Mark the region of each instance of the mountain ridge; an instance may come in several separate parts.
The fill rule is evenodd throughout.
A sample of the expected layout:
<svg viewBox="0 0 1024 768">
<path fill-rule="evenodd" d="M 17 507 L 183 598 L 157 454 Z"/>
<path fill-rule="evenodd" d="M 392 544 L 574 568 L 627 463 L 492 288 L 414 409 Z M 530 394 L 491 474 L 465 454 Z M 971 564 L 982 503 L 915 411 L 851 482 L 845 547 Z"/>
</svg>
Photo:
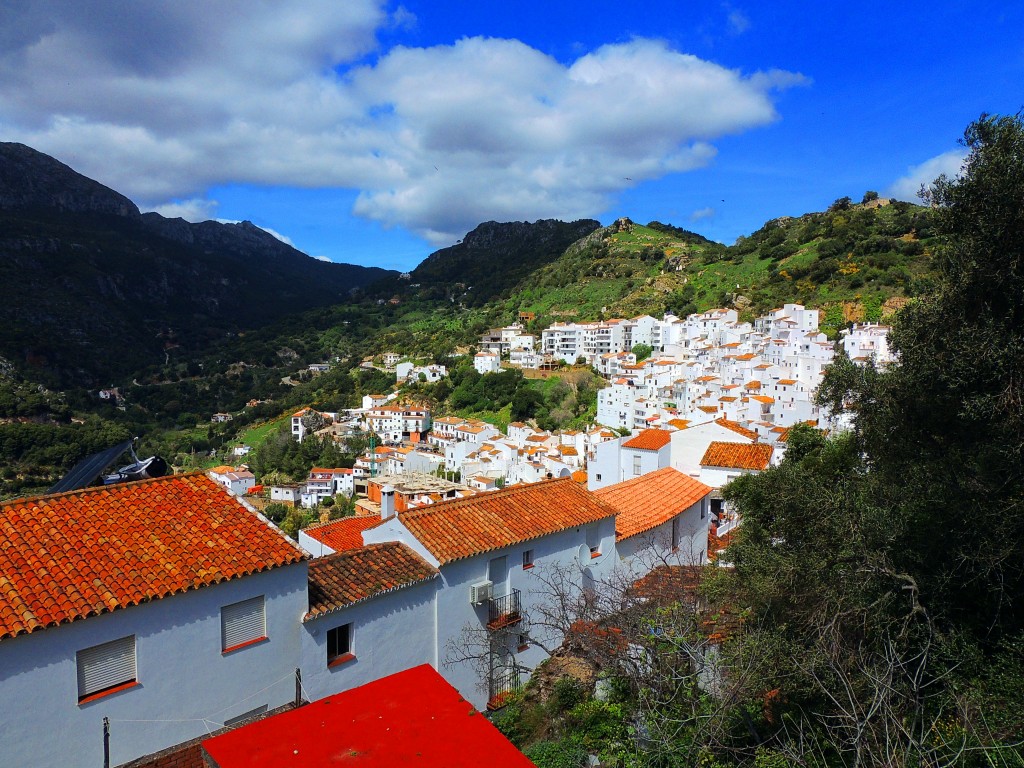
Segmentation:
<svg viewBox="0 0 1024 768">
<path fill-rule="evenodd" d="M 55 383 L 96 382 L 143 367 L 175 349 L 199 350 L 215 339 L 268 324 L 303 309 L 325 306 L 347 299 L 352 292 L 395 273 L 381 268 L 325 262 L 312 258 L 247 221 L 232 225 L 213 221 L 194 223 L 141 212 L 127 197 L 22 144 L 0 143 L 0 320 L 0 355 L 40 372 Z"/>
</svg>

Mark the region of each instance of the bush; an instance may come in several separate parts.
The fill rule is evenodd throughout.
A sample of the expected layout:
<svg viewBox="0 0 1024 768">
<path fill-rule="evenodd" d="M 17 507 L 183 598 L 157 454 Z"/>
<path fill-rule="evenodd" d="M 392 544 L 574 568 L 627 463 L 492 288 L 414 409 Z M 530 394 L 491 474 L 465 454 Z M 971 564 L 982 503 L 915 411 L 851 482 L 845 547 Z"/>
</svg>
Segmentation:
<svg viewBox="0 0 1024 768">
<path fill-rule="evenodd" d="M 583 684 L 578 679 L 568 676 L 563 676 L 554 683 L 550 704 L 553 713 L 563 713 L 573 709 L 587 699 Z"/>
<path fill-rule="evenodd" d="M 588 763 L 588 756 L 585 749 L 571 738 L 558 741 L 543 741 L 535 743 L 524 750 L 524 754 L 539 768 L 582 768 Z"/>
</svg>

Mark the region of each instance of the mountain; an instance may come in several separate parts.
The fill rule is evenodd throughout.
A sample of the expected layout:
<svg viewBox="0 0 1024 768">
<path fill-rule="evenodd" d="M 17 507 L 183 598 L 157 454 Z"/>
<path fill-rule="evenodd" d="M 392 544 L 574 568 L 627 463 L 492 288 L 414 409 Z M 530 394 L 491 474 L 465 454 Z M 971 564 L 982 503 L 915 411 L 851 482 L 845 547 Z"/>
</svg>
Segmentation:
<svg viewBox="0 0 1024 768">
<path fill-rule="evenodd" d="M 171 354 L 193 353 L 231 335 L 267 325 L 302 311 L 345 301 L 353 291 L 394 273 L 381 269 L 317 261 L 250 223 L 226 224 L 210 221 L 196 224 L 151 213 L 142 214 L 129 199 L 44 154 L 18 143 L 0 143 L 0 355 L 57 384 L 93 385 L 130 372 Z"/>
<path fill-rule="evenodd" d="M 465 306 L 480 306 L 499 297 L 504 297 L 523 279 L 538 268 L 559 258 L 572 243 L 600 228 L 599 221 L 587 219 L 569 222 L 547 219 L 534 222 L 486 222 L 479 225 L 455 245 L 434 252 L 413 270 L 405 284 L 385 281 L 378 287 L 383 290 L 408 288 L 421 299 L 455 299 Z"/>
</svg>

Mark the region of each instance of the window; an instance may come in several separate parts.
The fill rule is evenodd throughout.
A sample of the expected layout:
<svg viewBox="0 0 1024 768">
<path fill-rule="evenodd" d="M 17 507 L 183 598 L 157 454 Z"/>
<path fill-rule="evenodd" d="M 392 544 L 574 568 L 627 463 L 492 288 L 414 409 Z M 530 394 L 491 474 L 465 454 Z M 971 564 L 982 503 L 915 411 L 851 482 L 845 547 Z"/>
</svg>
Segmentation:
<svg viewBox="0 0 1024 768">
<path fill-rule="evenodd" d="M 522 565 L 523 569 L 529 569 L 534 567 L 534 551 L 531 549 L 527 550 L 524 550 L 522 556 Z"/>
<path fill-rule="evenodd" d="M 350 623 L 328 630 L 327 635 L 327 661 L 329 667 L 352 660 L 356 657 L 352 652 L 352 625 Z"/>
<path fill-rule="evenodd" d="M 517 643 L 517 652 L 522 652 L 528 650 L 530 646 L 529 640 L 527 634 L 518 634 Z"/>
<path fill-rule="evenodd" d="M 222 652 L 227 653 L 267 639 L 266 634 L 265 605 L 264 596 L 257 597 L 222 607 L 221 612 L 222 644 Z"/>
<path fill-rule="evenodd" d="M 595 524 L 587 527 L 586 532 L 586 543 L 590 553 L 591 558 L 595 558 L 599 557 L 601 553 L 600 544 L 600 535 L 598 526 Z"/>
<path fill-rule="evenodd" d="M 700 507 L 700 519 L 705 519 L 707 515 L 708 501 L 707 496 L 701 500 Z"/>
<path fill-rule="evenodd" d="M 634 476 L 639 476 L 642 474 L 641 465 L 641 455 L 633 455 L 633 472 Z"/>
<path fill-rule="evenodd" d="M 84 703 L 100 696 L 130 687 L 137 683 L 136 657 L 136 637 L 133 635 L 78 651 L 76 655 L 78 684 L 78 702 Z"/>
<path fill-rule="evenodd" d="M 673 552 L 679 548 L 680 538 L 680 521 L 678 517 L 674 517 L 671 522 L 671 545 Z"/>
</svg>

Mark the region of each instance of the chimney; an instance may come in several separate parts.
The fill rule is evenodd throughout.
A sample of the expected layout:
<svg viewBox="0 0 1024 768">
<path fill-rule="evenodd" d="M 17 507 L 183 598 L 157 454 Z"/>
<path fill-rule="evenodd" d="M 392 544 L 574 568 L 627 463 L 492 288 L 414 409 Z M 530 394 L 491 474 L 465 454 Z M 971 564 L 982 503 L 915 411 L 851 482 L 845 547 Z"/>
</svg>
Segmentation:
<svg viewBox="0 0 1024 768">
<path fill-rule="evenodd" d="M 380 513 L 383 521 L 395 515 L 395 490 L 391 485 L 386 485 L 381 488 L 381 492 Z"/>
</svg>

